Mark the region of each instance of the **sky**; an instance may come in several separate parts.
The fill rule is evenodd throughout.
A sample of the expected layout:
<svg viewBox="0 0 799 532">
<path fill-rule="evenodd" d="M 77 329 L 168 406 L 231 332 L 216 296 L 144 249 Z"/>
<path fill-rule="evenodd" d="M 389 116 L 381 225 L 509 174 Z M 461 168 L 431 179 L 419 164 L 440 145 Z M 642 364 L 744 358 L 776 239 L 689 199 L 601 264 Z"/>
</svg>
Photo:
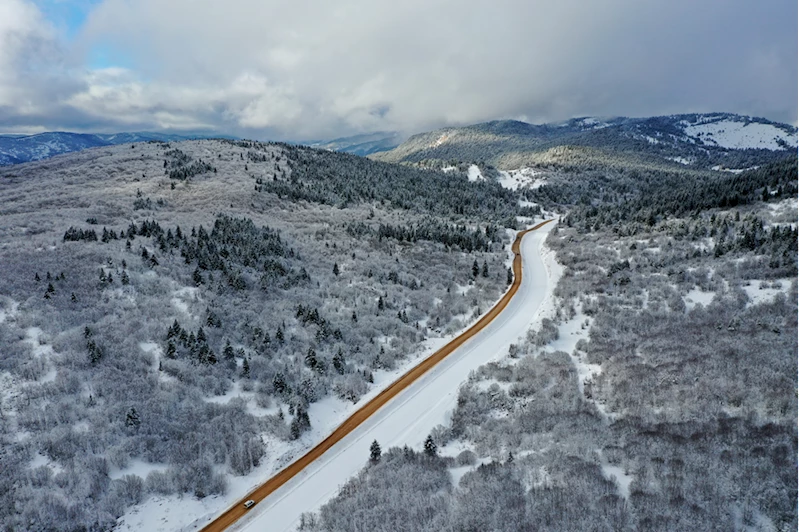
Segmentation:
<svg viewBox="0 0 799 532">
<path fill-rule="evenodd" d="M 376 131 L 398 131 L 406 134 L 503 118 L 543 123 L 583 116 L 640 116 L 723 111 L 797 124 L 797 0 L 435 0 L 291 0 L 0 0 L 0 133 L 30 133 L 55 130 L 83 132 L 155 131 L 231 134 L 247 138 L 281 140 L 327 139 Z"/>
</svg>

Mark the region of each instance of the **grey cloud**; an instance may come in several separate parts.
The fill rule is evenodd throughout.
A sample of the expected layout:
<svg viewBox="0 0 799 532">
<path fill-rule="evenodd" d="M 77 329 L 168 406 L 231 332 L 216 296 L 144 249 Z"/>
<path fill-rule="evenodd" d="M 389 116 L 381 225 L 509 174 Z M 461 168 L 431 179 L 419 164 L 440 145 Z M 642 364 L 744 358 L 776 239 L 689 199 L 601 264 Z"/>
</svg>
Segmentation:
<svg viewBox="0 0 799 532">
<path fill-rule="evenodd" d="M 129 70 L 77 74 L 72 70 L 52 69 L 62 77 L 46 84 L 58 88 L 55 97 L 37 93 L 36 77 L 25 80 L 39 100 L 20 120 L 26 123 L 63 120 L 62 128 L 145 129 L 150 128 L 207 129 L 259 138 L 323 138 L 374 130 L 396 129 L 408 132 L 506 117 L 523 117 L 535 123 L 585 115 L 619 115 L 640 116 L 681 112 L 727 111 L 797 122 L 797 5 L 790 0 L 753 3 L 747 0 L 644 2 L 630 0 L 580 1 L 500 0 L 490 3 L 472 0 L 409 0 L 401 2 L 299 0 L 295 2 L 187 0 L 106 0 L 94 9 L 77 41 L 61 52 L 72 62 L 80 62 L 93 47 L 110 46 L 124 51 L 131 64 Z M 48 61 L 59 53 L 37 50 L 39 61 Z M 13 122 L 14 117 L 0 115 L 0 123 Z"/>
</svg>

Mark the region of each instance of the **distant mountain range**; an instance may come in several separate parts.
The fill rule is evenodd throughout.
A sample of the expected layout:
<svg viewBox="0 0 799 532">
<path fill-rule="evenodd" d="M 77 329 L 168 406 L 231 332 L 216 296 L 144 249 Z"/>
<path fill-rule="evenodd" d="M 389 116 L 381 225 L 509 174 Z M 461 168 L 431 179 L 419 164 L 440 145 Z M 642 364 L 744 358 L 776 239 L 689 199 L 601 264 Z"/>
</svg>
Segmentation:
<svg viewBox="0 0 799 532">
<path fill-rule="evenodd" d="M 149 132 L 141 132 L 106 134 L 87 134 L 64 132 L 46 132 L 33 135 L 8 135 L 0 136 L 0 166 L 15 164 L 43 159 L 57 155 L 96 147 L 148 141 L 161 141 L 165 142 L 207 138 L 235 138 L 235 137 L 215 135 L 183 135 Z"/>
<path fill-rule="evenodd" d="M 161 141 L 166 142 L 210 138 L 238 139 L 236 137 L 225 135 L 183 135 L 149 132 L 142 132 L 107 134 L 87 134 L 64 132 L 46 132 L 33 135 L 0 135 L 0 166 L 15 164 L 39 160 L 57 155 L 96 147 L 150 141 Z M 349 153 L 362 156 L 395 148 L 404 139 L 396 132 L 376 132 L 324 141 L 314 141 L 294 142 L 324 149 Z"/>
<path fill-rule="evenodd" d="M 764 119 L 725 113 L 689 114 L 644 118 L 615 117 L 611 118 L 582 117 L 561 122 L 537 125 L 513 120 L 499 120 L 463 127 L 451 127 L 415 135 L 402 142 L 403 136 L 396 132 L 376 132 L 328 140 L 293 142 L 318 148 L 371 157 L 381 161 L 443 166 L 456 162 L 482 162 L 507 170 L 530 166 L 569 166 L 574 161 L 601 166 L 606 165 L 681 165 L 701 169 L 742 169 L 760 165 L 782 157 L 786 151 L 797 150 L 797 127 Z M 219 137 L 233 139 L 237 137 L 214 135 L 183 135 L 148 132 L 105 134 L 85 134 L 61 132 L 49 132 L 28 136 L 10 135 L 0 136 L 0 166 L 43 159 L 56 155 L 95 147 L 149 141 L 175 141 Z"/>
<path fill-rule="evenodd" d="M 377 160 L 439 166 L 464 161 L 484 162 L 506 170 L 529 166 L 567 166 L 571 164 L 614 165 L 682 165 L 697 168 L 738 169 L 761 165 L 784 156 L 785 152 L 797 149 L 797 128 L 764 119 L 725 113 L 675 115 L 646 118 L 577 118 L 557 123 L 537 125 L 511 120 L 494 121 L 460 128 L 446 128 L 413 136 L 392 151 L 370 155 Z"/>
<path fill-rule="evenodd" d="M 376 132 L 341 138 L 328 141 L 313 141 L 305 143 L 313 147 L 349 153 L 362 156 L 366 156 L 371 154 L 390 150 L 398 146 L 404 138 L 398 132 Z"/>
</svg>

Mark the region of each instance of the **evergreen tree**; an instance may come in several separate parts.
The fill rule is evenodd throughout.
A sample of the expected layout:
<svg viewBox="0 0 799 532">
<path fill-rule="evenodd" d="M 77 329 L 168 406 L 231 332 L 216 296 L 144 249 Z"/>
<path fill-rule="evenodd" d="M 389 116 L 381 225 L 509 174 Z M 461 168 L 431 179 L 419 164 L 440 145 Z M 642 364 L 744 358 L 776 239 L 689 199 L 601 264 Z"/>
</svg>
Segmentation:
<svg viewBox="0 0 799 532">
<path fill-rule="evenodd" d="M 487 278 L 489 274 L 488 266 L 486 261 L 485 260 L 482 266 L 482 277 Z"/>
<path fill-rule="evenodd" d="M 128 275 L 126 271 L 124 269 L 121 275 L 121 283 L 126 286 L 130 284 L 130 280 Z"/>
<path fill-rule="evenodd" d="M 234 360 L 234 351 L 231 345 L 229 340 L 227 340 L 223 351 L 223 355 L 226 360 Z"/>
<path fill-rule="evenodd" d="M 379 311 L 383 311 L 385 307 L 384 301 L 382 296 L 380 296 L 378 300 L 378 306 L 377 304 L 378 310 Z"/>
<path fill-rule="evenodd" d="M 435 457 L 437 454 L 437 446 L 433 440 L 432 435 L 428 435 L 424 443 L 424 451 L 427 456 L 431 457 Z"/>
<path fill-rule="evenodd" d="M 333 274 L 336 276 L 338 276 L 340 272 L 339 267 L 337 263 L 334 263 L 333 270 Z"/>
<path fill-rule="evenodd" d="M 340 374 L 344 374 L 345 369 L 345 365 L 344 356 L 342 351 L 340 347 L 337 352 L 334 356 L 332 360 L 333 366 L 336 371 Z"/>
<path fill-rule="evenodd" d="M 192 274 L 194 285 L 200 287 L 203 283 L 204 285 L 204 280 L 200 272 L 200 271 L 199 267 L 194 269 L 193 276 Z"/>
<path fill-rule="evenodd" d="M 247 358 L 244 358 L 244 359 L 242 367 L 242 377 L 247 378 L 251 377 L 250 376 L 250 366 Z"/>
<path fill-rule="evenodd" d="M 176 358 L 176 348 L 175 344 L 171 341 L 169 341 L 167 345 L 166 353 L 166 357 L 170 359 L 172 359 Z"/>
<path fill-rule="evenodd" d="M 479 275 L 480 271 L 480 268 L 476 259 L 475 258 L 472 268 L 472 274 L 475 278 Z"/>
<path fill-rule="evenodd" d="M 508 266 L 507 273 L 507 284 L 510 285 L 513 283 L 513 272 L 511 268 L 509 267 Z"/>
<path fill-rule="evenodd" d="M 136 429 L 140 426 L 141 420 L 139 415 L 134 407 L 131 407 L 128 411 L 126 415 L 125 426 Z"/>
<path fill-rule="evenodd" d="M 374 440 L 370 447 L 370 460 L 372 463 L 376 463 L 380 461 L 382 454 L 381 448 L 377 440 Z"/>
</svg>

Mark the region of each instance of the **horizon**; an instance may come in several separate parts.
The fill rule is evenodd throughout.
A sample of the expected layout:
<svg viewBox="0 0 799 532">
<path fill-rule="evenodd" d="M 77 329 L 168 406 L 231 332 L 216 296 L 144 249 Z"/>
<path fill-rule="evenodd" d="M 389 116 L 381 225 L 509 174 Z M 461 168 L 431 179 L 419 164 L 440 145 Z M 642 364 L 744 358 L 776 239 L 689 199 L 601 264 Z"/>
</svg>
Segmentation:
<svg viewBox="0 0 799 532">
<path fill-rule="evenodd" d="M 236 136 L 231 133 L 223 131 L 204 132 L 199 131 L 163 130 L 123 130 L 109 131 L 47 130 L 30 133 L 22 133 L 8 132 L 0 133 L 0 137 L 12 137 L 21 138 L 47 134 L 56 134 L 60 133 L 82 135 L 94 135 L 103 136 L 125 134 L 154 135 L 172 135 L 186 137 L 211 138 L 231 138 L 262 142 L 286 142 L 292 144 L 306 144 L 332 142 L 339 140 L 347 140 L 354 137 L 384 134 L 389 135 L 394 135 L 405 140 L 415 135 L 427 133 L 437 129 L 466 127 L 493 122 L 510 121 L 515 121 L 533 125 L 551 125 L 573 120 L 590 119 L 600 119 L 604 120 L 619 119 L 641 119 L 698 114 L 703 115 L 733 115 L 758 120 L 767 120 L 774 123 L 791 126 L 797 130 L 797 123 L 782 122 L 763 116 L 745 115 L 723 111 L 715 111 L 702 113 L 674 113 L 666 115 L 642 116 L 595 116 L 581 115 L 549 122 L 532 122 L 514 118 L 497 118 L 474 123 L 454 126 L 445 126 L 441 128 L 403 133 L 396 131 L 368 131 L 334 138 L 296 139 L 258 138 Z"/>
</svg>

